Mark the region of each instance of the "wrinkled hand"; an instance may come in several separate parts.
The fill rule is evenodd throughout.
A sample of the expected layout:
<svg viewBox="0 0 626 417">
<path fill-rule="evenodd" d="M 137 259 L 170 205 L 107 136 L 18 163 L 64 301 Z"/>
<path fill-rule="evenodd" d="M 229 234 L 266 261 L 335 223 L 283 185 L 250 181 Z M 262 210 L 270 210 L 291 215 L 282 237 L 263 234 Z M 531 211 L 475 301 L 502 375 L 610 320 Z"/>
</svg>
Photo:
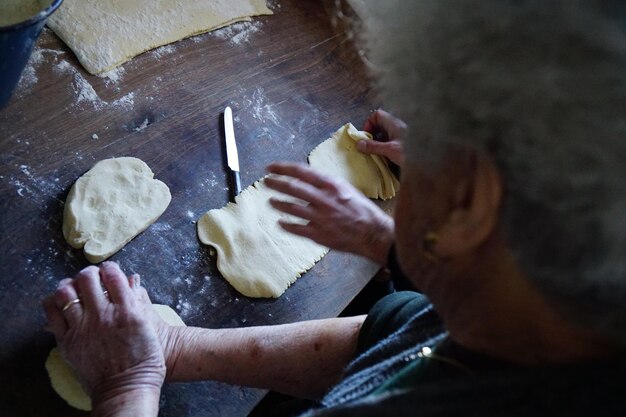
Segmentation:
<svg viewBox="0 0 626 417">
<path fill-rule="evenodd" d="M 268 187 L 304 201 L 304 205 L 280 200 L 275 198 L 270 199 L 270 204 L 276 209 L 288 214 L 293 215 L 308 221 L 305 225 L 280 221 L 281 227 L 287 231 L 313 240 L 318 243 L 331 248 L 356 254 L 367 257 L 381 264 L 385 263 L 388 252 L 394 239 L 393 220 L 370 200 L 346 181 L 327 177 L 302 164 L 288 163 L 275 163 L 268 166 L 269 173 L 292 177 L 292 179 L 267 177 L 265 182 Z"/>
<path fill-rule="evenodd" d="M 154 311 L 145 290 L 139 286 L 139 276 L 131 276 L 130 281 L 115 263 L 106 261 L 101 267 L 91 266 L 83 270 L 73 279 L 65 279 L 60 282 L 55 293 L 43 302 L 50 329 L 53 333 L 61 350 L 90 394 L 95 410 L 99 403 L 109 402 L 117 396 L 121 397 L 131 392 L 141 393 L 140 397 L 134 397 L 133 402 L 138 403 L 156 393 L 156 405 L 158 410 L 158 395 L 166 373 L 165 360 L 158 329 L 165 333 L 167 327 Z M 67 304 L 80 298 L 81 303 Z M 128 395 L 123 403 L 128 404 Z"/>
<path fill-rule="evenodd" d="M 365 123 L 363 129 L 373 135 L 375 140 L 362 140 L 357 143 L 357 149 L 363 153 L 380 155 L 386 157 L 392 162 L 401 167 L 404 162 L 404 155 L 401 140 L 406 133 L 407 125 L 401 120 L 383 110 L 373 111 Z"/>
</svg>

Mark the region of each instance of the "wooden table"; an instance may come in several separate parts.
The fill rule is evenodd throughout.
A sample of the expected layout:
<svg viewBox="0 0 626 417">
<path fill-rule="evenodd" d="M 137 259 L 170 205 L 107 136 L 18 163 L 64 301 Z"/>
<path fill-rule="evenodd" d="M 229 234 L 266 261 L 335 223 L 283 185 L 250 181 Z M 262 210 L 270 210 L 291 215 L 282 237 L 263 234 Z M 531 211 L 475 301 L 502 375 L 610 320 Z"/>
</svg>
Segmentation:
<svg viewBox="0 0 626 417">
<path fill-rule="evenodd" d="M 50 30 L 45 30 L 21 84 L 8 106 L 0 110 L 0 194 L 0 248 L 2 259 L 0 267 L 0 415 L 9 416 L 81 415 L 54 395 L 43 364 L 55 341 L 43 328 L 45 321 L 40 304 L 43 297 L 54 290 L 58 281 L 88 265 L 81 252 L 73 249 L 64 241 L 61 230 L 64 199 L 75 180 L 101 159 L 130 155 L 144 160 L 172 192 L 172 203 L 160 219 L 113 257 L 126 271 L 139 273 L 154 302 L 171 305 L 189 325 L 220 328 L 282 323 L 336 316 L 375 273 L 376 266 L 362 259 L 333 251 L 276 300 L 248 299 L 232 289 L 220 275 L 208 248 L 203 247 L 196 238 L 195 221 L 207 210 L 224 206 L 229 198 L 219 118 L 226 104 L 234 108 L 244 188 L 265 174 L 265 165 L 276 160 L 304 161 L 311 149 L 348 120 L 360 125 L 375 104 L 363 66 L 343 24 L 331 24 L 332 2 L 281 0 L 274 6 L 275 16 L 255 19 L 254 23 L 199 36 L 138 57 L 124 65 L 120 81 L 87 75 L 69 49 Z M 165 385 L 161 402 L 162 416 L 246 416 L 265 392 L 209 382 Z"/>
</svg>

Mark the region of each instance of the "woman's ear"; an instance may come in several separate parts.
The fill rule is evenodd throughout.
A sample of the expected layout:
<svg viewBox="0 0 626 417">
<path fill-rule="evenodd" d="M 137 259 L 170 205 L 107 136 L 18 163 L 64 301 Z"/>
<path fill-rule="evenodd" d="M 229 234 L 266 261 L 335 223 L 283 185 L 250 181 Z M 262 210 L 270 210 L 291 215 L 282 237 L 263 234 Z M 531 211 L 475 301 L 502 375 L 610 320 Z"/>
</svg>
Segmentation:
<svg viewBox="0 0 626 417">
<path fill-rule="evenodd" d="M 451 185 L 452 189 L 450 191 L 453 202 L 453 207 L 448 216 L 437 232 L 438 239 L 434 252 L 439 258 L 452 258 L 472 252 L 484 243 L 494 231 L 497 225 L 503 194 L 501 177 L 498 169 L 491 159 L 485 156 L 474 154 L 471 158 L 471 162 L 467 165 L 466 174 L 460 176 L 458 181 Z"/>
</svg>

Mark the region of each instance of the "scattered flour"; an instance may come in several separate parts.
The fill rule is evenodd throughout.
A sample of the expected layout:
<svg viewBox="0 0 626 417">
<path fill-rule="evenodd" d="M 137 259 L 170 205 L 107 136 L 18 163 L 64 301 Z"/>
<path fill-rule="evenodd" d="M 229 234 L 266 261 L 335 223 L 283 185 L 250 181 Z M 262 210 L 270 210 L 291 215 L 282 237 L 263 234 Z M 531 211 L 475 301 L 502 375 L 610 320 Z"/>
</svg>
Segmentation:
<svg viewBox="0 0 626 417">
<path fill-rule="evenodd" d="M 121 66 L 101 74 L 98 74 L 98 77 L 102 78 L 105 80 L 105 84 L 108 86 L 112 84 L 118 84 L 121 80 L 124 74 L 125 74 L 125 71 Z"/>
<path fill-rule="evenodd" d="M 134 105 L 134 92 L 129 93 L 118 99 L 111 102 L 108 102 L 100 98 L 94 88 L 78 69 L 61 57 L 66 52 L 45 48 L 35 48 L 26 66 L 16 89 L 16 94 L 21 97 L 32 90 L 39 80 L 37 72 L 42 63 L 51 65 L 54 73 L 62 75 L 68 74 L 72 76 L 72 87 L 75 94 L 75 100 L 74 105 L 85 104 L 91 104 L 96 109 L 101 109 L 107 106 L 118 106 L 127 109 L 131 109 Z M 113 84 L 117 84 L 121 81 L 125 71 L 122 66 L 98 76 L 104 78 L 107 87 Z"/>
<path fill-rule="evenodd" d="M 20 80 L 17 86 L 17 94 L 23 94 L 29 92 L 38 81 L 37 71 L 40 65 L 47 61 L 51 56 L 54 63 L 58 62 L 58 56 L 65 53 L 64 51 L 42 48 L 35 48 L 32 53 L 30 58 L 23 72 Z"/>
<path fill-rule="evenodd" d="M 38 79 L 36 69 L 39 63 L 36 63 L 36 61 L 33 61 L 33 56 L 32 56 L 27 65 L 24 69 L 20 79 L 16 88 L 18 92 L 26 92 L 30 91 L 33 86 L 37 83 Z"/>
<path fill-rule="evenodd" d="M 251 113 L 253 117 L 261 122 L 265 123 L 268 121 L 280 126 L 281 124 L 278 116 L 273 106 L 267 103 L 268 100 L 263 88 L 257 87 L 251 96 L 243 96 L 243 104 Z"/>
<path fill-rule="evenodd" d="M 206 189 L 208 190 L 212 190 L 216 188 L 217 187 L 219 183 L 217 177 L 215 173 L 211 173 L 211 177 L 210 178 L 206 178 L 201 181 L 201 186 Z M 224 186 L 224 190 L 228 190 L 228 186 Z"/>
<path fill-rule="evenodd" d="M 268 0 L 267 3 L 268 7 L 273 10 L 279 9 L 279 11 L 282 7 L 280 3 L 279 4 L 277 0 Z"/>
<path fill-rule="evenodd" d="M 113 106 L 117 107 L 117 106 L 129 109 L 133 108 L 134 104 L 134 92 L 130 92 L 124 96 L 119 99 L 116 100 L 111 103 Z"/>
<path fill-rule="evenodd" d="M 147 128 L 147 127 L 149 124 L 149 120 L 146 118 L 140 126 L 134 128 L 133 131 L 138 132 L 140 132 Z"/>
<path fill-rule="evenodd" d="M 62 60 L 53 67 L 54 72 L 58 74 L 70 74 L 73 78 L 73 89 L 76 96 L 75 101 L 75 106 L 84 103 L 91 104 L 95 109 L 99 110 L 108 106 L 117 106 L 130 109 L 134 106 L 134 93 L 132 92 L 112 102 L 107 102 L 100 98 L 92 86 L 78 70 L 67 61 Z"/>
<path fill-rule="evenodd" d="M 35 48 L 26 66 L 16 89 L 16 96 L 21 97 L 32 90 L 39 80 L 37 73 L 39 68 L 43 64 L 47 64 L 51 65 L 54 73 L 63 75 L 68 74 L 72 76 L 72 88 L 75 94 L 75 98 L 74 105 L 87 104 L 91 104 L 94 108 L 98 110 L 108 106 L 118 106 L 127 109 L 133 108 L 135 96 L 133 92 L 129 93 L 118 99 L 111 102 L 108 102 L 100 98 L 93 87 L 80 71 L 67 61 L 60 57 L 66 53 L 64 51 L 42 48 Z M 99 77 L 104 78 L 106 86 L 119 83 L 126 71 L 123 68 L 119 67 L 106 73 L 99 75 Z"/>
<path fill-rule="evenodd" d="M 206 33 L 202 34 L 199 35 L 195 36 L 194 36 L 190 38 L 194 43 L 199 43 L 203 42 L 204 38 L 204 35 L 206 35 Z"/>
<path fill-rule="evenodd" d="M 228 40 L 235 45 L 240 45 L 249 41 L 251 35 L 259 31 L 262 25 L 258 20 L 253 22 L 242 22 L 233 24 L 213 32 L 214 36 L 218 37 L 219 39 Z"/>
<path fill-rule="evenodd" d="M 31 172 L 32 168 L 24 164 L 15 166 L 19 172 L 9 178 L 9 183 L 14 187 L 18 196 L 31 199 L 39 204 L 48 203 L 50 199 L 57 199 L 58 195 L 63 192 L 63 188 L 59 183 L 58 179 L 53 180 L 35 175 Z"/>
<path fill-rule="evenodd" d="M 171 225 L 167 223 L 159 222 L 155 222 L 157 223 L 153 223 L 150 227 L 153 232 L 164 232 L 171 231 L 172 229 Z"/>
<path fill-rule="evenodd" d="M 76 103 L 79 104 L 83 102 L 87 102 L 92 104 L 96 108 L 100 108 L 107 103 L 102 100 L 98 95 L 91 84 L 80 74 L 76 73 L 74 76 L 74 90 L 77 96 Z"/>
<path fill-rule="evenodd" d="M 154 57 L 156 58 L 160 58 L 165 55 L 173 53 L 175 51 L 175 47 L 171 44 L 166 45 L 153 50 L 149 53 Z"/>
<path fill-rule="evenodd" d="M 176 310 L 177 310 L 179 315 L 184 319 L 184 318 L 189 316 L 191 311 L 192 311 L 192 307 L 190 303 L 189 302 L 185 300 L 180 300 L 176 306 Z"/>
</svg>

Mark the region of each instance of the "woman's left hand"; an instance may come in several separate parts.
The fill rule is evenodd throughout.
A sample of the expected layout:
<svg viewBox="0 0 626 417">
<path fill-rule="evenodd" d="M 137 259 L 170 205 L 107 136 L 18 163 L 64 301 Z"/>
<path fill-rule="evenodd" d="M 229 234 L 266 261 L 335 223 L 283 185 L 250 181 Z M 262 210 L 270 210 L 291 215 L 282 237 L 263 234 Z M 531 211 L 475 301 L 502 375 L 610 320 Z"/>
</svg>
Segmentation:
<svg viewBox="0 0 626 417">
<path fill-rule="evenodd" d="M 164 380 L 166 371 L 163 351 L 156 329 L 149 319 L 154 313 L 147 297 L 140 290 L 137 276 L 129 280 L 114 262 L 105 262 L 100 268 L 93 266 L 84 269 L 73 279 L 63 279 L 54 293 L 43 302 L 50 329 L 54 334 L 60 349 L 75 371 L 92 398 L 94 412 L 105 406 L 107 412 L 114 411 L 116 407 L 124 406 L 126 411 L 131 407 L 144 407 L 136 410 L 139 416 L 153 414 L 158 408 L 159 393 Z"/>
<path fill-rule="evenodd" d="M 393 219 L 345 180 L 339 180 L 324 176 L 304 164 L 288 163 L 275 163 L 268 166 L 269 173 L 292 177 L 291 180 L 269 177 L 264 181 L 268 187 L 304 201 L 305 205 L 283 201 L 275 198 L 270 199 L 270 204 L 278 210 L 307 220 L 307 224 L 297 224 L 281 221 L 280 226 L 287 231 L 310 239 L 322 245 L 367 257 L 383 265 L 394 238 L 394 226 Z"/>
</svg>

